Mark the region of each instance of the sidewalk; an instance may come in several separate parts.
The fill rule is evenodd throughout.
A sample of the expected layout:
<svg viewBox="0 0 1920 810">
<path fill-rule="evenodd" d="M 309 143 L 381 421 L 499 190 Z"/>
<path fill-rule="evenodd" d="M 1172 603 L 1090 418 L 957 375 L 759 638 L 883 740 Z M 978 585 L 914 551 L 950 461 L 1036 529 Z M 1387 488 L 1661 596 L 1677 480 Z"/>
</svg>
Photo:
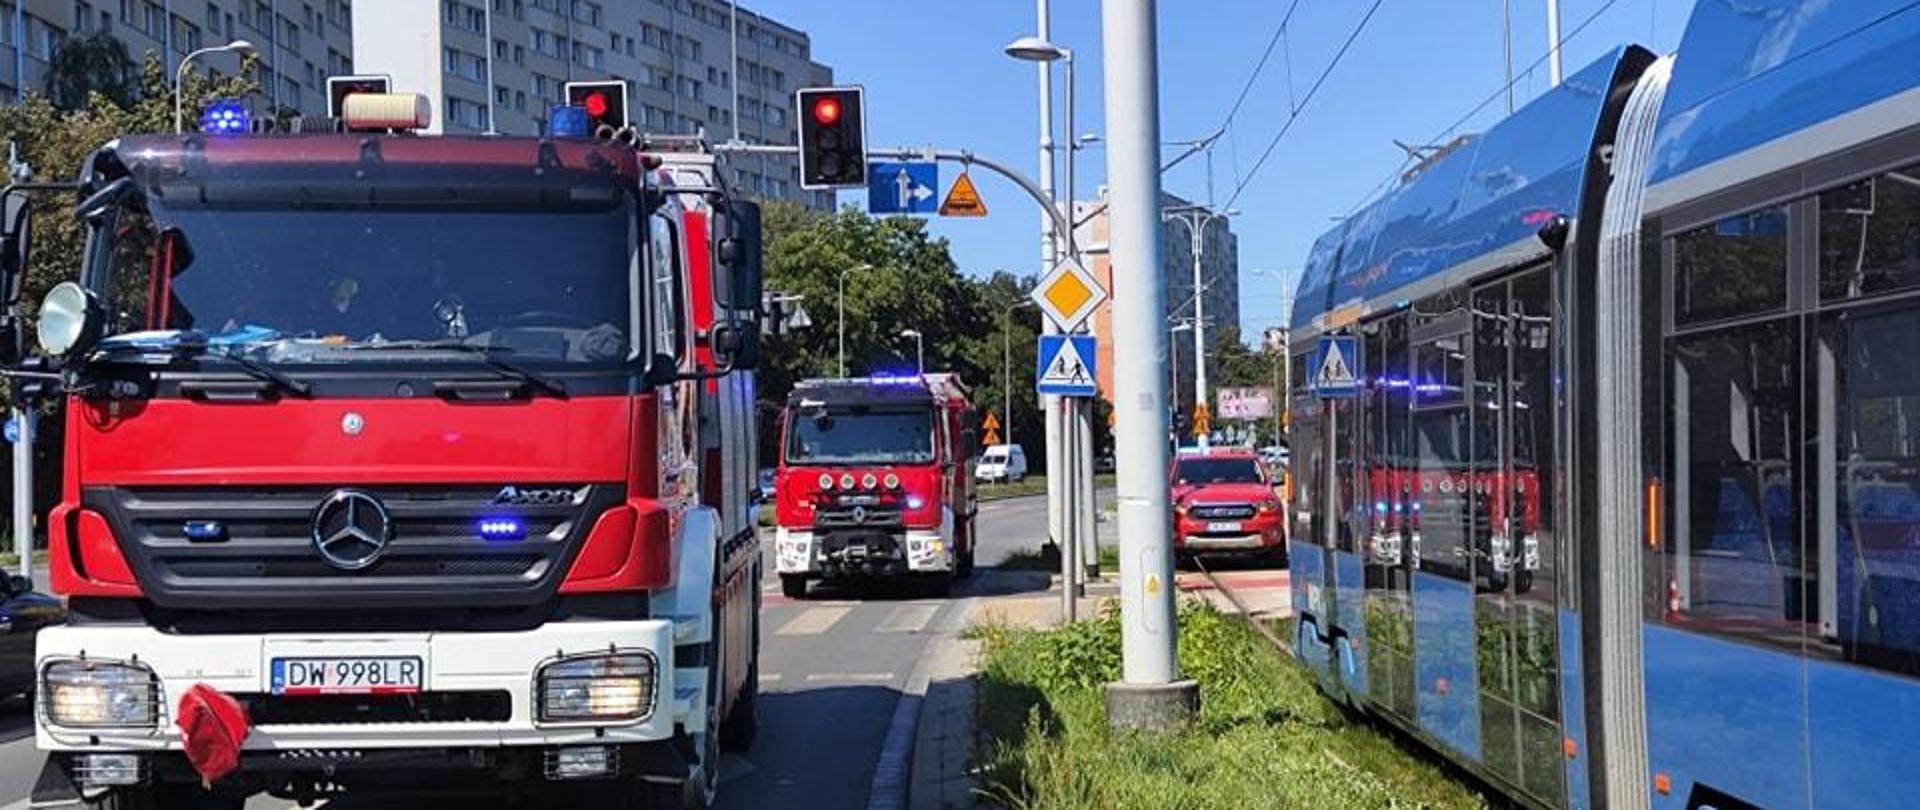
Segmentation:
<svg viewBox="0 0 1920 810">
<path fill-rule="evenodd" d="M 978 657 L 978 642 L 950 637 L 937 643 L 927 652 L 928 684 L 915 733 L 908 797 L 912 810 L 956 810 L 975 807 L 972 757 L 978 741 L 974 720 L 974 696 Z M 984 599 L 973 608 L 971 620 L 978 624 L 999 623 L 1018 627 L 1043 628 L 1058 624 L 1062 601 L 1057 577 L 1046 594 Z M 1288 571 L 1282 570 L 1219 571 L 1216 575 L 1242 601 L 1255 619 L 1289 615 L 1291 608 Z M 1237 613 L 1240 609 L 1199 572 L 1183 572 L 1176 575 L 1175 587 L 1180 595 L 1206 599 L 1222 612 Z M 1096 615 L 1103 601 L 1118 598 L 1118 584 L 1110 574 L 1088 585 L 1088 593 L 1077 602 L 1077 615 L 1082 618 Z"/>
</svg>

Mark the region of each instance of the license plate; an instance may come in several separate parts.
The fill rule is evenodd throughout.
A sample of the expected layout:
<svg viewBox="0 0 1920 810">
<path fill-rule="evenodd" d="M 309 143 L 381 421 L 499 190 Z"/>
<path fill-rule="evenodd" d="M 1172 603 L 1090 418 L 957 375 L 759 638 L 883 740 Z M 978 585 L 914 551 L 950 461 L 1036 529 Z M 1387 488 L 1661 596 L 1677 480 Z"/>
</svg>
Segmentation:
<svg viewBox="0 0 1920 810">
<path fill-rule="evenodd" d="M 1212 532 L 1236 532 L 1241 531 L 1241 522 L 1209 522 L 1207 525 L 1207 531 Z"/>
<path fill-rule="evenodd" d="M 419 657 L 349 657 L 273 658 L 271 669 L 272 675 L 271 692 L 277 695 L 371 694 L 399 694 L 420 692 L 423 687 L 423 660 Z"/>
</svg>

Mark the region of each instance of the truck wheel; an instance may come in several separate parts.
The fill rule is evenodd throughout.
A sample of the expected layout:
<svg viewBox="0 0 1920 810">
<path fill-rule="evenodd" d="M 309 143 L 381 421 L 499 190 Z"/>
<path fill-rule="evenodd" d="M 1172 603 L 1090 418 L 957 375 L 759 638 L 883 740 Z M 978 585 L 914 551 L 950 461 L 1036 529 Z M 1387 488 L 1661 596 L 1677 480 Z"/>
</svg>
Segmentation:
<svg viewBox="0 0 1920 810">
<path fill-rule="evenodd" d="M 952 572 L 940 572 L 932 574 L 925 575 L 924 586 L 930 595 L 941 598 L 951 595 L 953 576 Z"/>
<path fill-rule="evenodd" d="M 782 592 L 785 597 L 796 600 L 804 599 L 807 594 L 807 578 L 803 575 L 780 575 Z"/>
</svg>

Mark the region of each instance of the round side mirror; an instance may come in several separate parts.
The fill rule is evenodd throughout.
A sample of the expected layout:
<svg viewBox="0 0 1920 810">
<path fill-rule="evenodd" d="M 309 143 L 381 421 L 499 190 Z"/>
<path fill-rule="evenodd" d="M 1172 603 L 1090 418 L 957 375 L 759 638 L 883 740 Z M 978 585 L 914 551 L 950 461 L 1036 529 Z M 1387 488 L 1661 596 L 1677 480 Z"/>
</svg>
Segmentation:
<svg viewBox="0 0 1920 810">
<path fill-rule="evenodd" d="M 85 351 L 98 339 L 104 318 L 97 300 L 93 293 L 76 282 L 64 282 L 51 289 L 43 300 L 37 330 L 38 343 L 43 353 L 51 357 L 66 357 Z"/>
</svg>

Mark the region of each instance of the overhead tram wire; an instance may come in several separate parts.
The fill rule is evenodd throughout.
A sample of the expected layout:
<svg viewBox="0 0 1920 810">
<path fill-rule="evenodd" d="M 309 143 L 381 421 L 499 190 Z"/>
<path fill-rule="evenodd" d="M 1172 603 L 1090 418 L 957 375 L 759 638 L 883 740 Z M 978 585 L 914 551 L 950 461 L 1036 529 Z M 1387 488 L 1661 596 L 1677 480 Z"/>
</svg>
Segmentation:
<svg viewBox="0 0 1920 810">
<path fill-rule="evenodd" d="M 1223 121 L 1220 129 L 1225 129 L 1230 127 L 1268 62 L 1276 46 L 1283 40 L 1291 20 L 1300 4 L 1300 0 L 1294 0 L 1288 8 L 1248 77 Z"/>
<path fill-rule="evenodd" d="M 1434 144 L 1442 143 L 1521 81 L 1533 75 L 1550 57 L 1553 49 L 1548 50 L 1512 78 L 1495 89 L 1480 102 L 1443 130 L 1426 139 L 1422 143 Z M 1352 216 L 1393 186 L 1393 182 L 1415 163 L 1411 157 L 1404 161 L 1346 212 L 1343 218 Z M 1577 37 L 1601 16 L 1616 5 L 1619 0 L 1607 0 L 1561 38 L 1557 49 L 1564 51 L 1565 45 Z"/>
<path fill-rule="evenodd" d="M 1385 0 L 1374 0 L 1364 16 L 1349 34 L 1333 57 L 1319 75 L 1295 108 L 1291 110 L 1287 119 L 1265 148 L 1245 177 L 1241 178 L 1223 208 L 1230 208 L 1259 173 L 1284 137 L 1303 113 L 1373 18 Z"/>
</svg>

